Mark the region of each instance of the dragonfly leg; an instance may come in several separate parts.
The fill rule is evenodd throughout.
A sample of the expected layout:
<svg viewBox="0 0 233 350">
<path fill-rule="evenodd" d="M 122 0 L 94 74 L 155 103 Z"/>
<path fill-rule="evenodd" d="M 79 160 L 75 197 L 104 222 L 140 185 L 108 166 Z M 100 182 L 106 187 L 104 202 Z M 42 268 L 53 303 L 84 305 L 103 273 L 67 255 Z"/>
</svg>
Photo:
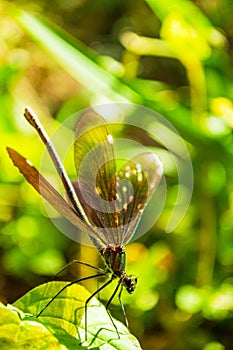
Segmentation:
<svg viewBox="0 0 233 350">
<path fill-rule="evenodd" d="M 120 291 L 118 295 L 118 297 L 121 307 L 124 317 L 126 326 L 127 326 L 128 329 L 129 325 L 125 309 L 124 305 L 122 301 L 121 296 L 123 288 L 123 286 L 122 284 Z"/>
<path fill-rule="evenodd" d="M 113 279 L 112 278 L 104 284 L 99 288 L 86 300 L 85 305 L 85 341 L 87 341 L 87 306 L 90 300 L 97 294 L 102 290 L 108 285 L 112 282 Z M 115 324 L 114 327 L 116 328 Z M 103 274 L 106 275 L 106 274 L 107 273 Z"/>
<path fill-rule="evenodd" d="M 98 274 L 97 274 L 85 277 L 71 282 L 66 285 L 59 291 L 57 293 L 45 306 L 36 316 L 36 318 L 40 317 L 40 316 L 48 306 L 52 303 L 54 299 L 60 295 L 65 289 L 74 284 L 90 279 L 98 277 L 104 276 L 107 274 L 105 273 L 100 273 Z"/>
<path fill-rule="evenodd" d="M 107 274 L 105 270 L 98 267 L 92 265 L 85 262 L 84 262 L 77 260 L 73 260 L 67 264 L 57 273 L 56 274 L 54 277 L 55 278 L 58 276 L 64 271 L 74 264 L 78 264 L 86 266 L 101 272 Z"/>
</svg>

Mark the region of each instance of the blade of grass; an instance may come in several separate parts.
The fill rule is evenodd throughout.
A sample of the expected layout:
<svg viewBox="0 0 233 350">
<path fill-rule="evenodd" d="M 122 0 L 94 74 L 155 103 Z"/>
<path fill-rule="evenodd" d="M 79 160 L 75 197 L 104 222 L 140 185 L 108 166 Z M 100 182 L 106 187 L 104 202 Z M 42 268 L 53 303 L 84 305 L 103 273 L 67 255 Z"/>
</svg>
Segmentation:
<svg viewBox="0 0 233 350">
<path fill-rule="evenodd" d="M 206 141 L 205 135 L 203 135 L 203 131 L 191 124 L 190 119 L 190 111 L 185 109 L 182 105 L 178 104 L 176 108 L 171 110 L 167 109 L 167 102 L 156 93 L 152 99 L 148 98 L 147 90 L 144 83 L 142 87 L 138 78 L 128 82 L 127 84 L 105 71 L 95 60 L 98 56 L 94 52 L 76 39 L 72 37 L 63 30 L 57 27 L 53 24 L 36 17 L 36 15 L 31 15 L 21 10 L 16 10 L 12 15 L 14 18 L 22 27 L 49 55 L 56 62 L 75 79 L 97 96 L 104 97 L 112 102 L 133 103 L 144 105 L 166 116 L 173 124 L 182 135 L 187 135 L 190 142 L 198 145 L 201 143 L 205 145 Z"/>
<path fill-rule="evenodd" d="M 23 11 L 17 10 L 14 15 L 15 20 L 19 23 L 27 33 L 40 44 L 59 65 L 73 77 L 80 82 L 87 88 L 95 94 L 105 96 L 114 102 L 133 103 L 142 103 L 140 96 L 128 87 L 120 82 L 119 80 L 96 64 L 93 59 L 94 53 L 91 58 L 89 58 L 91 50 L 86 49 L 84 53 L 85 47 L 80 43 L 80 48 L 76 48 L 65 39 L 60 34 L 51 24 L 47 25 L 44 21 Z"/>
</svg>

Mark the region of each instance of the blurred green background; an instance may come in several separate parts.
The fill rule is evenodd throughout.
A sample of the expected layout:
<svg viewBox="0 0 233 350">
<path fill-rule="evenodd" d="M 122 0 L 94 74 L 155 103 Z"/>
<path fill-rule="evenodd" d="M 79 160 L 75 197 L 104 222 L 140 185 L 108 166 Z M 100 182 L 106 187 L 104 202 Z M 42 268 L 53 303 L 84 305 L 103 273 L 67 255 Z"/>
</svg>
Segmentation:
<svg viewBox="0 0 233 350">
<path fill-rule="evenodd" d="M 176 169 L 167 177 L 169 189 L 165 209 L 157 224 L 143 237 L 127 247 L 129 272 L 140 275 L 137 289 L 132 296 L 124 294 L 123 299 L 125 303 L 131 330 L 141 342 L 143 349 L 172 350 L 228 350 L 232 349 L 233 278 L 232 274 L 233 256 L 233 140 L 232 136 L 233 116 L 233 26 L 233 2 L 228 0 L 204 1 L 114 0 L 47 1 L 1 1 L 0 6 L 0 128 L 1 135 L 0 152 L 0 299 L 4 302 L 12 302 L 36 285 L 48 280 L 67 262 L 75 258 L 97 264 L 98 254 L 94 248 L 88 248 L 71 241 L 56 229 L 47 217 L 40 198 L 13 166 L 7 155 L 5 147 L 12 146 L 38 166 L 44 148 L 34 131 L 23 119 L 23 108 L 29 104 L 38 114 L 49 134 L 58 124 L 75 112 L 91 105 L 108 101 L 138 103 L 158 111 L 174 125 L 186 143 L 192 157 L 194 176 L 194 189 L 192 201 L 184 220 L 171 234 L 164 233 L 168 217 L 171 212 L 176 190 Z M 122 320 L 121 310 L 116 299 L 111 309 L 114 316 Z M 69 278 L 84 271 L 71 271 Z M 110 291 L 101 296 L 107 299 Z M 147 139 L 147 146 L 154 147 Z M 95 287 L 91 284 L 87 287 L 91 290 Z"/>
</svg>

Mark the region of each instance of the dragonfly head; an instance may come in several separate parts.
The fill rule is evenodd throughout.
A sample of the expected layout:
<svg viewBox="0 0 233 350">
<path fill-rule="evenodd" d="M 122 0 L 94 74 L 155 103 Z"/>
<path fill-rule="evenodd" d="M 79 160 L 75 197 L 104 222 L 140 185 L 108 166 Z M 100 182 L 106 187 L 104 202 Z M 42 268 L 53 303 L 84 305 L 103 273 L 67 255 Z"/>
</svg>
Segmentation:
<svg viewBox="0 0 233 350">
<path fill-rule="evenodd" d="M 125 287 L 128 293 L 131 294 L 133 293 L 136 287 L 137 281 L 137 277 L 130 275 L 131 276 L 124 275 L 122 279 L 122 283 L 124 287 Z"/>
</svg>

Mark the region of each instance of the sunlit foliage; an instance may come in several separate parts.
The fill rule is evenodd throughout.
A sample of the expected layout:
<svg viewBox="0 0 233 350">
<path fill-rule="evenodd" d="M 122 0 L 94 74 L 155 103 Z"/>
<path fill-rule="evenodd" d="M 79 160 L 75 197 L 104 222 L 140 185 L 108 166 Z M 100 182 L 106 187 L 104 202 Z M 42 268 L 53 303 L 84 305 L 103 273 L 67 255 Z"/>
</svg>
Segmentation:
<svg viewBox="0 0 233 350">
<path fill-rule="evenodd" d="M 186 143 L 192 159 L 195 183 L 193 197 L 188 211 L 183 221 L 171 234 L 164 233 L 167 219 L 171 211 L 177 189 L 171 172 L 167 178 L 170 189 L 163 214 L 153 229 L 127 248 L 128 270 L 140 277 L 134 296 L 123 295 L 132 331 L 139 338 L 144 349 L 169 350 L 197 349 L 212 350 L 230 350 L 232 334 L 233 288 L 232 284 L 233 256 L 233 141 L 232 137 L 233 115 L 233 77 L 232 36 L 233 6 L 231 1 L 209 1 L 197 2 L 177 0 L 167 1 L 148 0 L 132 1 L 83 0 L 70 2 L 22 1 L 2 1 L 0 5 L 0 130 L 1 134 L 0 155 L 1 170 L 0 175 L 0 297 L 3 302 L 12 302 L 31 288 L 49 279 L 68 261 L 77 258 L 98 265 L 98 257 L 94 249 L 76 244 L 60 233 L 47 218 L 40 198 L 13 167 L 4 148 L 11 145 L 39 166 L 43 147 L 34 132 L 22 118 L 23 109 L 27 104 L 34 108 L 49 132 L 54 130 L 55 126 L 76 111 L 91 105 L 108 101 L 139 103 L 158 111 L 174 125 Z M 69 279 L 89 272 L 81 269 L 70 271 Z M 118 320 L 122 317 L 114 302 L 113 313 Z M 107 289 L 100 296 L 106 300 L 110 295 Z M 153 143 L 149 137 L 145 145 L 153 148 Z M 94 289 L 93 284 L 87 284 L 90 290 Z M 131 131 L 122 130 L 122 136 Z"/>
</svg>

